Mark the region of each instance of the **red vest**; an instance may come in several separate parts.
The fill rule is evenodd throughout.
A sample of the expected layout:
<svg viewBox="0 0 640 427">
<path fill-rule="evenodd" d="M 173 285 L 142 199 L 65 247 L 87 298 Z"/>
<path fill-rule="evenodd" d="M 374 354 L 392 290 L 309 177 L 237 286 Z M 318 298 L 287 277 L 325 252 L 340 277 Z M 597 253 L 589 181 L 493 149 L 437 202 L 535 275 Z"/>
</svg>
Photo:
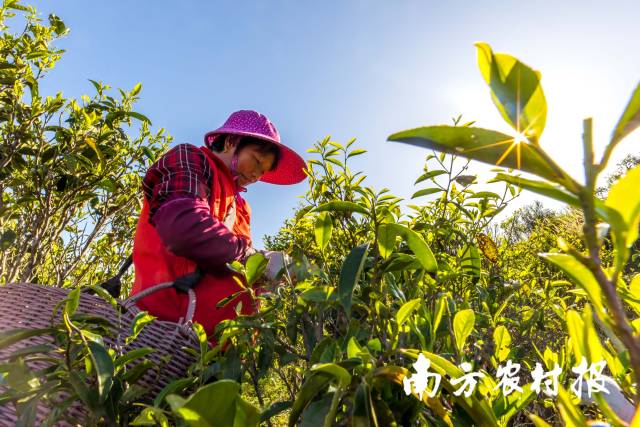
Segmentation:
<svg viewBox="0 0 640 427">
<path fill-rule="evenodd" d="M 162 282 L 173 281 L 177 278 L 195 271 L 196 265 L 193 261 L 173 254 L 165 248 L 154 226 L 149 223 L 149 206 L 145 198 L 138 222 L 134 240 L 133 259 L 135 270 L 135 278 L 132 294 Z M 235 273 L 224 271 L 216 275 L 205 274 L 194 289 L 197 299 L 194 320 L 202 325 L 209 336 L 213 334 L 215 327 L 221 320 L 236 318 L 235 307 L 242 301 L 241 314 L 250 314 L 255 312 L 255 307 L 247 293 L 243 293 L 221 308 L 216 307 L 218 302 L 241 289 L 234 279 Z M 213 180 L 209 203 L 212 216 L 222 223 L 236 196 L 236 219 L 232 231 L 237 235 L 241 235 L 250 240 L 250 210 L 248 205 L 235 191 L 235 186 L 230 170 L 212 151 L 205 147 L 199 147 L 208 160 L 213 173 Z M 160 319 L 176 322 L 186 315 L 188 303 L 187 293 L 178 292 L 173 288 L 168 288 L 154 293 L 140 300 L 137 304 L 140 309 L 146 311 Z"/>
</svg>

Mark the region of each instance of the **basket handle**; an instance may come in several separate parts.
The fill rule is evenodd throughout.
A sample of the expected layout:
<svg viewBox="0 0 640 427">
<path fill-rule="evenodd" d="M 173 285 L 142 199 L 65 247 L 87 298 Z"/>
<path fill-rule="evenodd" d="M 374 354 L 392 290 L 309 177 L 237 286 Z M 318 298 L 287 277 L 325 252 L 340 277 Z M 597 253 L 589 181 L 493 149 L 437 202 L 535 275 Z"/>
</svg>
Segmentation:
<svg viewBox="0 0 640 427">
<path fill-rule="evenodd" d="M 197 299 L 195 291 L 193 289 L 202 276 L 203 273 L 198 267 L 194 272 L 180 277 L 174 281 L 164 282 L 150 287 L 130 297 L 122 303 L 128 309 L 132 307 L 137 301 L 147 296 L 160 290 L 166 289 L 174 286 L 178 292 L 186 292 L 188 295 L 188 304 L 186 316 L 184 318 L 180 323 L 185 324 L 192 323 L 195 312 Z"/>
</svg>

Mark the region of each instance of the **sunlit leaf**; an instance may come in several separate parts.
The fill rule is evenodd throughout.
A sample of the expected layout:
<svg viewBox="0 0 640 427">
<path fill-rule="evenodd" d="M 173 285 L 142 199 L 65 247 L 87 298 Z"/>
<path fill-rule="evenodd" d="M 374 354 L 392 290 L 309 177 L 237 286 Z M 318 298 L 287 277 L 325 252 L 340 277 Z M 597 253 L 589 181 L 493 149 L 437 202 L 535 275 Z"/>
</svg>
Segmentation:
<svg viewBox="0 0 640 427">
<path fill-rule="evenodd" d="M 456 313 L 453 320 L 453 330 L 456 342 L 456 346 L 459 352 L 461 353 L 468 337 L 473 331 L 475 323 L 475 315 L 473 309 L 465 309 Z"/>
<path fill-rule="evenodd" d="M 315 241 L 319 248 L 323 251 L 325 250 L 331 238 L 333 227 L 332 219 L 328 212 L 320 212 L 315 222 L 314 229 Z"/>
<path fill-rule="evenodd" d="M 335 378 L 338 382 L 339 387 L 343 388 L 349 385 L 351 381 L 351 376 L 347 370 L 340 366 L 336 364 L 332 363 L 326 363 L 322 364 L 314 365 L 311 369 L 311 371 L 316 372 L 322 372 L 330 375 Z"/>
<path fill-rule="evenodd" d="M 356 212 L 364 215 L 368 215 L 368 210 L 358 204 L 353 202 L 343 201 L 332 201 L 323 204 L 315 208 L 310 212 L 322 212 L 326 211 L 341 212 Z"/>
<path fill-rule="evenodd" d="M 635 89 L 618 123 L 615 128 L 612 138 L 611 143 L 616 143 L 640 126 L 640 84 L 638 84 Z"/>
<path fill-rule="evenodd" d="M 602 301 L 602 292 L 598 283 L 590 270 L 577 260 L 570 255 L 557 253 L 547 253 L 539 255 L 544 259 L 556 265 L 587 293 L 590 301 L 596 309 L 598 316 L 602 316 L 606 314 Z"/>
<path fill-rule="evenodd" d="M 534 144 L 518 141 L 512 136 L 492 130 L 472 127 L 460 127 L 440 125 L 412 129 L 399 132 L 389 136 L 389 140 L 401 142 L 425 148 L 432 149 L 480 161 L 491 165 L 520 170 L 532 173 L 550 181 L 562 183 L 565 179 L 566 173 L 558 173 L 559 168 L 551 166 L 540 153 L 541 149 Z"/>
<path fill-rule="evenodd" d="M 539 139 L 545 127 L 547 108 L 545 97 L 540 82 L 540 74 L 521 62 L 515 57 L 505 54 L 495 54 L 487 43 L 476 43 L 478 58 L 478 65 L 484 79 L 491 89 L 492 98 L 501 115 L 516 131 L 524 134 L 528 137 Z"/>
<path fill-rule="evenodd" d="M 494 331 L 493 336 L 495 346 L 494 349 L 494 355 L 499 362 L 502 362 L 506 360 L 510 352 L 511 337 L 507 329 L 503 325 L 499 325 Z"/>
<path fill-rule="evenodd" d="M 408 301 L 403 304 L 398 311 L 396 315 L 396 320 L 398 327 L 402 326 L 409 318 L 413 313 L 420 305 L 423 301 L 419 298 Z"/>
<path fill-rule="evenodd" d="M 252 287 L 252 286 L 263 274 L 266 268 L 268 263 L 268 259 L 260 252 L 256 252 L 248 257 L 245 264 L 245 275 L 248 287 Z"/>
<path fill-rule="evenodd" d="M 638 229 L 640 222 L 640 198 L 628 196 L 634 194 L 640 186 L 640 166 L 636 166 L 628 171 L 622 178 L 612 185 L 605 202 L 606 206 L 618 212 L 624 222 L 624 226 L 620 231 L 620 224 L 609 224 L 618 232 L 621 242 L 615 242 L 618 249 L 617 258 L 617 268 L 620 269 L 626 261 L 626 251 L 622 247 L 629 248 L 638 238 Z"/>
<path fill-rule="evenodd" d="M 432 252 L 429 247 L 420 235 L 414 231 L 406 227 L 399 224 L 382 224 L 379 229 L 385 227 L 389 229 L 382 231 L 386 233 L 391 232 L 402 237 L 420 262 L 425 270 L 429 272 L 433 272 L 437 271 L 437 262 Z"/>
</svg>

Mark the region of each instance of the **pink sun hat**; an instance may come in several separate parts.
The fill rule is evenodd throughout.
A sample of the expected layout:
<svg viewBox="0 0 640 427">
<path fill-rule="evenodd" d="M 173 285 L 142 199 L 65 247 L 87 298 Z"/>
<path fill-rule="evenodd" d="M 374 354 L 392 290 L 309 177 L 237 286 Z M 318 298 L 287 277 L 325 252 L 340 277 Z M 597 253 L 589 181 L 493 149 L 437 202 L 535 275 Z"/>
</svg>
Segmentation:
<svg viewBox="0 0 640 427">
<path fill-rule="evenodd" d="M 226 121 L 220 128 L 206 133 L 204 137 L 205 143 L 209 148 L 214 141 L 217 135 L 224 134 L 230 134 L 248 136 L 274 143 L 280 148 L 280 158 L 276 169 L 265 173 L 260 180 L 267 183 L 284 185 L 295 184 L 303 181 L 306 177 L 304 170 L 306 166 L 305 160 L 293 150 L 281 143 L 279 134 L 273 123 L 264 115 L 252 110 L 242 110 L 232 113 Z"/>
</svg>

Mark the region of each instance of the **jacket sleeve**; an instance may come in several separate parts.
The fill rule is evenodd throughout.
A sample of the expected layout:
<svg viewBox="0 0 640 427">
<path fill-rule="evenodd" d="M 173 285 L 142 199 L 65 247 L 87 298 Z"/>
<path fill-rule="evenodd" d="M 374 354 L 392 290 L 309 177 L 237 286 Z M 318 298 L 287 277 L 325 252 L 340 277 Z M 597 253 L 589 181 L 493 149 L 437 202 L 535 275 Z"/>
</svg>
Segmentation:
<svg viewBox="0 0 640 427">
<path fill-rule="evenodd" d="M 203 153 L 193 145 L 183 144 L 175 147 L 160 158 L 149 170 L 143 180 L 143 189 L 150 207 L 149 221 L 154 225 L 161 239 L 167 248 L 176 255 L 190 259 L 206 270 L 215 271 L 224 267 L 226 263 L 243 258 L 249 245 L 245 237 L 237 236 L 222 223 L 212 216 L 208 202 L 215 171 L 211 169 Z"/>
</svg>

